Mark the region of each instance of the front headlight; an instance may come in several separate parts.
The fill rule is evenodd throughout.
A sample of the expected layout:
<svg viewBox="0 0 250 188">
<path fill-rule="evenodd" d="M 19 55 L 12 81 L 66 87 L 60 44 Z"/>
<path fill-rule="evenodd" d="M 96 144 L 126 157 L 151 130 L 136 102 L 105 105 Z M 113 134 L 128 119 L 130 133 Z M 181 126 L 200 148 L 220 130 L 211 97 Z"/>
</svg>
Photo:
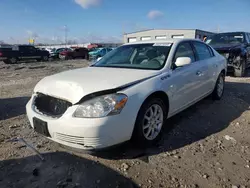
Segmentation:
<svg viewBox="0 0 250 188">
<path fill-rule="evenodd" d="M 82 103 L 83 104 L 80 104 L 76 110 L 73 115 L 74 117 L 83 118 L 98 118 L 107 116 L 112 115 L 119 114 L 124 107 L 128 99 L 128 97 L 124 94 L 116 93 L 118 94 L 113 94 L 101 96 L 95 98 Z"/>
</svg>

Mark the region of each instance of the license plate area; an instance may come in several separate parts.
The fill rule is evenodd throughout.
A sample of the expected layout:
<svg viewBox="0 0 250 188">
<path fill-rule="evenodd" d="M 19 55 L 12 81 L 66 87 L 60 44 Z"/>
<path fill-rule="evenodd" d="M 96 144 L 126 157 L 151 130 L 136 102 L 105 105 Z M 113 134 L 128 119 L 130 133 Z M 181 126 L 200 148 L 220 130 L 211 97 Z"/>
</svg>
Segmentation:
<svg viewBox="0 0 250 188">
<path fill-rule="evenodd" d="M 39 133 L 47 137 L 51 137 L 49 133 L 48 128 L 47 122 L 46 122 L 34 117 L 33 120 L 34 130 Z"/>
</svg>

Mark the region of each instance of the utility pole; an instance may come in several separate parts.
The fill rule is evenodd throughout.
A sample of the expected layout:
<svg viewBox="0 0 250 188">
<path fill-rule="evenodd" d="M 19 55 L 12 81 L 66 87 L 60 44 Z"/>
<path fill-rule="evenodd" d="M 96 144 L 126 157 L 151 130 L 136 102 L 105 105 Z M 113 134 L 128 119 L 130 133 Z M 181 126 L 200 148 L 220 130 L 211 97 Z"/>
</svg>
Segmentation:
<svg viewBox="0 0 250 188">
<path fill-rule="evenodd" d="M 67 43 L 68 31 L 67 25 L 64 26 L 65 38 L 65 46 L 67 46 Z"/>
<path fill-rule="evenodd" d="M 220 33 L 220 28 L 218 24 L 217 29 L 217 33 Z"/>
</svg>

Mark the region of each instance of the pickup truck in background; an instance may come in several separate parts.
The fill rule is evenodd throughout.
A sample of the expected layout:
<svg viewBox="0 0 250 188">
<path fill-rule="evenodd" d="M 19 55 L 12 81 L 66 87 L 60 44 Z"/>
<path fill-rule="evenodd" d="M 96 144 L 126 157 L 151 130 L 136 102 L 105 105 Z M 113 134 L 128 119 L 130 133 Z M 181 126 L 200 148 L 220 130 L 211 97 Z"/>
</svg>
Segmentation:
<svg viewBox="0 0 250 188">
<path fill-rule="evenodd" d="M 0 61 L 4 61 L 4 63 L 9 64 L 14 64 L 21 60 L 27 60 L 34 59 L 38 61 L 48 61 L 50 55 L 48 51 L 44 50 L 41 50 L 30 45 L 13 45 L 15 46 L 4 47 L 0 47 Z"/>
</svg>

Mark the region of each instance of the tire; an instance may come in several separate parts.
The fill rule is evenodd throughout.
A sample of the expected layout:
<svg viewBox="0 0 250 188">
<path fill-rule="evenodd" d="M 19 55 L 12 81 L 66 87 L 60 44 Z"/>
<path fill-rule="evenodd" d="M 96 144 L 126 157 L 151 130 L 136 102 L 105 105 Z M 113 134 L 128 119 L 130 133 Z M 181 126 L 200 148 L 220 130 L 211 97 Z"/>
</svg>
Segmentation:
<svg viewBox="0 0 250 188">
<path fill-rule="evenodd" d="M 8 59 L 9 64 L 16 64 L 18 60 L 16 57 L 11 57 L 13 58 Z"/>
<path fill-rule="evenodd" d="M 145 147 L 150 146 L 156 144 L 159 140 L 161 138 L 163 125 L 165 124 L 167 117 L 167 109 L 163 101 L 159 98 L 154 98 L 144 102 L 144 103 L 138 113 L 133 133 L 132 137 L 132 141 L 140 147 Z M 159 123 L 157 128 L 156 127 L 157 125 L 156 123 L 157 119 Z M 158 114 L 155 115 L 154 112 L 155 112 L 158 111 Z M 156 119 L 155 116 L 159 116 Z M 155 132 L 156 129 L 157 129 L 159 130 Z M 152 113 L 153 110 L 153 115 Z"/>
<path fill-rule="evenodd" d="M 49 56 L 42 56 L 42 61 L 48 61 L 49 60 Z"/>
<path fill-rule="evenodd" d="M 217 79 L 215 87 L 212 93 L 212 98 L 215 100 L 220 100 L 222 98 L 224 91 L 225 81 L 225 77 L 224 73 L 221 72 Z"/>
<path fill-rule="evenodd" d="M 246 66 L 247 62 L 245 58 L 244 61 L 243 59 L 241 65 L 239 69 L 235 68 L 234 69 L 234 76 L 237 77 L 244 77 L 246 72 Z"/>
</svg>

